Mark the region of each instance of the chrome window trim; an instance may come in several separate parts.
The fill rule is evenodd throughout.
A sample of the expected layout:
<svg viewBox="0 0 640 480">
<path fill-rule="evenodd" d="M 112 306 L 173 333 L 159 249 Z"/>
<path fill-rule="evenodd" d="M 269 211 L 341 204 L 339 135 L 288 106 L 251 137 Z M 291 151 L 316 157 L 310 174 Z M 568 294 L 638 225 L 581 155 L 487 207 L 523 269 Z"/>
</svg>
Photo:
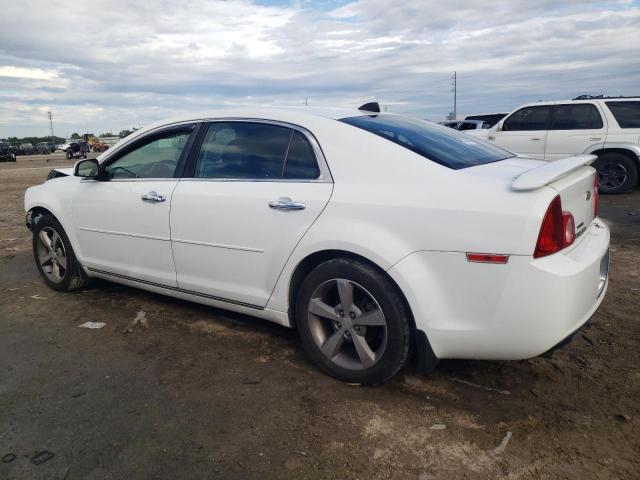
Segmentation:
<svg viewBox="0 0 640 480">
<path fill-rule="evenodd" d="M 288 128 L 303 134 L 312 147 L 320 173 L 318 177 L 314 179 L 288 179 L 280 178 L 258 179 L 236 178 L 208 178 L 186 177 L 180 178 L 180 181 L 184 181 L 235 182 L 267 182 L 290 183 L 333 183 L 333 179 L 330 170 L 323 152 L 315 136 L 307 129 L 298 125 L 286 122 L 274 120 L 256 118 L 236 117 L 221 117 L 217 118 L 206 118 L 201 121 L 212 123 L 234 122 L 255 123 L 260 123 Z"/>
</svg>

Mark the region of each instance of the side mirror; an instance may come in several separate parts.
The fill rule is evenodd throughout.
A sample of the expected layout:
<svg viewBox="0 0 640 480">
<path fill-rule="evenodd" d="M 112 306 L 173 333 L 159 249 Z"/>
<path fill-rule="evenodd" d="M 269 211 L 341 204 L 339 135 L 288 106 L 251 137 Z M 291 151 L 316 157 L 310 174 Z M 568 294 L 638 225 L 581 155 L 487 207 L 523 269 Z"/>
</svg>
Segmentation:
<svg viewBox="0 0 640 480">
<path fill-rule="evenodd" d="M 95 159 L 86 159 L 77 162 L 74 166 L 74 175 L 79 177 L 92 179 L 97 177 L 99 169 L 99 162 Z"/>
<path fill-rule="evenodd" d="M 501 130 L 502 132 L 504 120 L 500 120 L 496 125 L 496 131 L 500 132 Z"/>
</svg>

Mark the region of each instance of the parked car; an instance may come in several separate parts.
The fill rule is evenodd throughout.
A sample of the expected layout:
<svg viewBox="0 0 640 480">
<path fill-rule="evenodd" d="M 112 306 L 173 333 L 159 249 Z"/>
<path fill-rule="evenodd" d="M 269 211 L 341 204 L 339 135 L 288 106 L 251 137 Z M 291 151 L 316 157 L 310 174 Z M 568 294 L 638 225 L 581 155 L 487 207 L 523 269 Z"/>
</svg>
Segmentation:
<svg viewBox="0 0 640 480">
<path fill-rule="evenodd" d="M 596 175 L 590 154 L 549 163 L 523 158 L 488 143 L 437 124 L 405 116 L 381 113 L 376 104 L 354 109 L 245 109 L 212 112 L 159 122 L 138 131 L 97 158 L 77 162 L 73 169 L 54 170 L 49 181 L 26 190 L 27 226 L 32 230 L 34 258 L 45 283 L 54 290 L 69 291 L 82 287 L 89 278 L 96 277 L 255 316 L 297 329 L 310 358 L 325 372 L 348 383 L 377 384 L 392 376 L 403 366 L 411 349 L 415 349 L 421 371 L 428 372 L 443 358 L 518 359 L 541 355 L 579 329 L 601 304 L 608 284 L 609 229 L 597 216 Z"/>
<path fill-rule="evenodd" d="M 4 142 L 0 142 L 0 162 L 16 162 L 16 156 L 14 152 L 9 143 Z"/>
<path fill-rule="evenodd" d="M 465 117 L 465 120 L 477 120 L 482 121 L 488 124 L 491 128 L 509 113 L 489 113 L 491 114 L 486 114 L 470 115 Z"/>
<path fill-rule="evenodd" d="M 450 128 L 461 131 L 481 129 L 485 129 L 490 127 L 488 123 L 483 121 L 477 120 L 456 120 L 450 121 L 441 122 L 441 124 Z"/>
<path fill-rule="evenodd" d="M 52 143 L 46 142 L 38 142 L 34 148 L 34 152 L 40 154 L 49 154 L 54 152 L 55 151 L 55 147 Z"/>
<path fill-rule="evenodd" d="M 74 143 L 78 143 L 75 141 L 69 140 L 64 143 L 65 144 L 59 145 L 58 144 L 57 149 L 62 150 L 60 151 L 66 152 L 71 144 Z"/>
<path fill-rule="evenodd" d="M 80 142 L 71 142 L 68 146 L 66 150 L 66 159 L 83 158 L 87 158 L 87 155 L 90 150 L 90 148 L 87 142 L 82 141 Z"/>
<path fill-rule="evenodd" d="M 623 193 L 635 187 L 638 183 L 640 167 L 640 97 L 610 97 L 598 98 L 580 97 L 580 100 L 549 102 L 538 102 L 522 106 L 510 114 L 491 129 L 469 133 L 486 139 L 505 149 L 534 158 L 551 161 L 577 154 L 595 154 L 598 158 L 594 164 L 599 174 L 599 188 L 602 193 Z"/>
<path fill-rule="evenodd" d="M 33 145 L 30 143 L 27 142 L 19 144 L 16 154 L 19 155 L 30 155 L 34 153 L 35 151 Z"/>
</svg>

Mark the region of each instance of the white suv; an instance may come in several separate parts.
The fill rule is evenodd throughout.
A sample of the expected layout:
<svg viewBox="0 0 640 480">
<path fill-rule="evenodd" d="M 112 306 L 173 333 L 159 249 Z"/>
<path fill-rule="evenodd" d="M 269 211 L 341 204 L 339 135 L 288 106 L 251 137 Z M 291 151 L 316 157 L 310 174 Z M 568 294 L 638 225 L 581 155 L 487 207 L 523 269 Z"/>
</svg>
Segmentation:
<svg viewBox="0 0 640 480">
<path fill-rule="evenodd" d="M 521 106 L 490 129 L 469 131 L 468 134 L 488 140 L 507 150 L 529 157 L 551 161 L 577 154 L 594 154 L 599 157 L 594 164 L 599 174 L 599 189 L 604 193 L 620 193 L 630 190 L 638 184 L 638 175 L 640 168 L 640 97 L 597 97 L 582 96 L 572 100 L 552 102 L 539 102 Z"/>
</svg>

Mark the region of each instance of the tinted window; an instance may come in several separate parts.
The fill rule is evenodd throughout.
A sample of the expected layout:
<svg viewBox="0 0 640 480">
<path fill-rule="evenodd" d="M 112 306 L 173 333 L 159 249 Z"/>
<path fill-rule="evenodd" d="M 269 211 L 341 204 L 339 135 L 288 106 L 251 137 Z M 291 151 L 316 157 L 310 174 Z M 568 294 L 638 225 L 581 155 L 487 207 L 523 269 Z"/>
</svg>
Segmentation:
<svg viewBox="0 0 640 480">
<path fill-rule="evenodd" d="M 471 136 L 427 121 L 407 117 L 392 115 L 345 117 L 341 121 L 370 132 L 389 140 L 441 165 L 454 169 L 459 169 L 479 165 L 509 158 L 515 155 L 488 143 L 478 140 Z"/>
<path fill-rule="evenodd" d="M 309 142 L 301 132 L 294 131 L 287 154 L 283 174 L 283 178 L 292 179 L 314 179 L 318 178 L 320 173 L 312 147 Z"/>
<path fill-rule="evenodd" d="M 606 102 L 607 105 L 621 128 L 640 128 L 640 101 L 618 101 L 614 102 Z"/>
<path fill-rule="evenodd" d="M 499 113 L 497 114 L 475 115 L 465 117 L 465 120 L 481 120 L 487 122 L 488 126 L 487 128 L 491 127 L 497 123 L 508 114 Z"/>
<path fill-rule="evenodd" d="M 216 122 L 210 124 L 197 160 L 195 177 L 200 178 L 268 179 L 273 178 L 281 178 L 286 151 L 291 137 L 292 130 L 285 127 L 259 123 L 241 122 Z"/>
<path fill-rule="evenodd" d="M 104 173 L 108 179 L 128 178 L 172 178 L 185 145 L 190 135 L 191 131 L 184 131 L 178 132 L 174 131 L 160 136 L 155 136 L 146 143 L 125 154 L 106 167 Z"/>
<path fill-rule="evenodd" d="M 594 129 L 598 129 L 603 128 L 603 124 L 602 119 L 596 107 L 591 104 L 569 104 L 565 105 L 559 105 L 554 108 L 553 121 L 551 129 L 556 130 Z"/>
<path fill-rule="evenodd" d="M 477 129 L 477 127 L 475 123 L 469 122 L 462 122 L 459 127 L 459 130 L 463 131 L 466 130 L 472 130 Z"/>
<path fill-rule="evenodd" d="M 210 124 L 198 157 L 195 178 L 270 179 L 284 178 L 291 179 L 314 179 L 319 177 L 320 173 L 312 146 L 303 134 L 290 128 L 262 123 L 240 122 L 216 122 Z"/>
<path fill-rule="evenodd" d="M 519 131 L 542 130 L 547 130 L 549 117 L 551 112 L 551 107 L 547 106 L 533 106 L 529 107 L 525 107 L 517 111 L 507 118 L 504 123 L 502 129 L 504 131 Z"/>
</svg>

